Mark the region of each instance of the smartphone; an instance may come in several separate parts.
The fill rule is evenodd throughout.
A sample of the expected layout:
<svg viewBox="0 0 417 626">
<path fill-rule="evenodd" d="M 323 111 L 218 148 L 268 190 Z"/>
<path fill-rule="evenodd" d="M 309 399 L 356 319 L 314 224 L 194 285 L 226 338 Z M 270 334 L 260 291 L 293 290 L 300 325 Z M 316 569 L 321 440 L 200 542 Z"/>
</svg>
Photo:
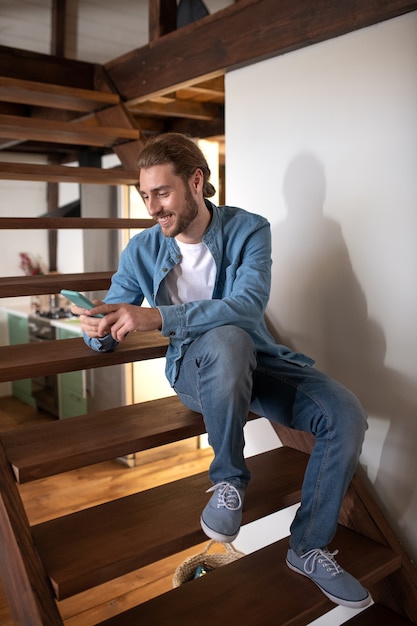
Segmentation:
<svg viewBox="0 0 417 626">
<path fill-rule="evenodd" d="M 62 289 L 60 293 L 66 298 L 78 306 L 86 309 L 90 309 L 95 307 L 96 305 L 93 303 L 86 297 L 82 294 L 76 291 L 70 290 Z M 94 317 L 105 317 L 101 314 L 100 314 Z"/>
</svg>

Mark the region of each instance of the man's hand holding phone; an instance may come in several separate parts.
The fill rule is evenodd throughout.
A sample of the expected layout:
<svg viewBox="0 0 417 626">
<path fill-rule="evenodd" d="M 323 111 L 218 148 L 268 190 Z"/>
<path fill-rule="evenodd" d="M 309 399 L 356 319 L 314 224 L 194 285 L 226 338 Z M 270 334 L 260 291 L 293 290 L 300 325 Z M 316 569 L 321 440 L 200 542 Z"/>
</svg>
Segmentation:
<svg viewBox="0 0 417 626">
<path fill-rule="evenodd" d="M 108 304 L 97 301 L 91 302 L 82 295 L 77 292 L 71 292 L 67 290 L 62 290 L 61 293 L 75 304 L 71 309 L 74 314 L 79 316 L 82 330 L 90 337 L 101 338 L 110 333 L 116 341 L 121 342 L 129 332 L 133 332 L 137 331 L 144 332 L 161 329 L 162 325 L 162 319 L 158 308 L 147 308 L 139 306 L 122 303 Z"/>
<path fill-rule="evenodd" d="M 104 324 L 99 324 L 103 321 L 104 313 L 98 310 L 95 310 L 96 308 L 104 305 L 104 303 L 97 300 L 93 302 L 79 292 L 71 290 L 62 289 L 61 294 L 73 303 L 71 310 L 72 314 L 79 316 L 82 330 L 90 337 L 103 337 L 111 331 L 108 327 L 106 330 Z"/>
</svg>

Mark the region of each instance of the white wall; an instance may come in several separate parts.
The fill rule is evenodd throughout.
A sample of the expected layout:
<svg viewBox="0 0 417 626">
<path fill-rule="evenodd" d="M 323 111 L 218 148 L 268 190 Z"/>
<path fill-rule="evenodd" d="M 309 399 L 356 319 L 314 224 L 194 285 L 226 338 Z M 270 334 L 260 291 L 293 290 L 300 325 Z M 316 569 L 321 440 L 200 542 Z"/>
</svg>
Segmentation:
<svg viewBox="0 0 417 626">
<path fill-rule="evenodd" d="M 387 516 L 412 557 L 417 560 L 417 454 L 417 324 L 417 210 L 417 80 L 417 12 L 402 17 L 226 74 L 227 202 L 264 215 L 271 221 L 273 241 L 273 283 L 268 315 L 275 332 L 284 342 L 315 357 L 318 367 L 342 381 L 357 393 L 371 416 L 362 459 Z"/>
</svg>

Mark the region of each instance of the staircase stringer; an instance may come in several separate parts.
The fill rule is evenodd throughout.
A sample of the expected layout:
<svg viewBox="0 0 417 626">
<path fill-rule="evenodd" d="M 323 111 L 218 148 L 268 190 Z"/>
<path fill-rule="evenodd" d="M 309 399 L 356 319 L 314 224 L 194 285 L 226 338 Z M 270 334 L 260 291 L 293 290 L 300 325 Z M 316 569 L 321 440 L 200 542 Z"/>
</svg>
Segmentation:
<svg viewBox="0 0 417 626">
<path fill-rule="evenodd" d="M 31 626 L 63 626 L 63 622 L 55 602 L 49 578 L 34 544 L 28 519 L 9 464 L 3 448 L 0 443 L 0 539 L 1 543 L 0 560 L 0 573 L 2 577 L 2 584 L 8 600 L 9 609 L 16 624 L 31 624 Z"/>
<path fill-rule="evenodd" d="M 365 472 L 359 467 L 349 487 L 342 506 L 338 523 L 350 529 L 390 548 L 401 556 L 401 566 L 398 570 L 375 585 L 370 590 L 372 594 L 374 601 L 379 603 L 417 624 L 417 569 L 407 554 L 392 528 L 386 519 L 372 494 L 371 486 Z M 310 454 L 314 443 L 314 437 L 310 434 L 299 431 L 271 422 L 282 444 Z"/>
<path fill-rule="evenodd" d="M 139 130 L 140 135 L 138 140 L 129 141 L 113 145 L 112 149 L 119 158 L 125 170 L 137 170 L 137 163 L 139 155 L 144 145 L 145 141 L 134 119 L 123 102 L 120 94 L 108 75 L 104 67 L 100 65 L 95 65 L 94 82 L 95 88 L 103 92 L 109 92 L 120 96 L 120 103 L 114 106 L 103 109 L 95 113 L 95 117 L 101 125 L 113 127 L 116 123 L 121 128 L 132 129 Z"/>
</svg>

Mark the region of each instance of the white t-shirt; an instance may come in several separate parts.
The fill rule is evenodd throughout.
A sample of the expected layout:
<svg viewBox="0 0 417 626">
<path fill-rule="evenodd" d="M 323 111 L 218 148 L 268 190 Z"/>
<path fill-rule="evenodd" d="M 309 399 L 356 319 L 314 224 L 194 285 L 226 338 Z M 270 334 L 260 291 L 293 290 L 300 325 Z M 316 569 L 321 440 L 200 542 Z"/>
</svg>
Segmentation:
<svg viewBox="0 0 417 626">
<path fill-rule="evenodd" d="M 172 304 L 180 304 L 196 300 L 211 299 L 214 287 L 216 272 L 215 262 L 205 243 L 188 244 L 176 240 L 182 255 L 182 261 L 170 271 L 166 279 L 168 288 L 170 295 Z"/>
</svg>

